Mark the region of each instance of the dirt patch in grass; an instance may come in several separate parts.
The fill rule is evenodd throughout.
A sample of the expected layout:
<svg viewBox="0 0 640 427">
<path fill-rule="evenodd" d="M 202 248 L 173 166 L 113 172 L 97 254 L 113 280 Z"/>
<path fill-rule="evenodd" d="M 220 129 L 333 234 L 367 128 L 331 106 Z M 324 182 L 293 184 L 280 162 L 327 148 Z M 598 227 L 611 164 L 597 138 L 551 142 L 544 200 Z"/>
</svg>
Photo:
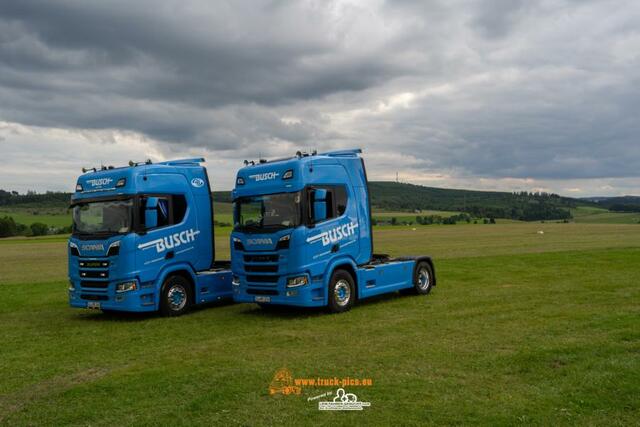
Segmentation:
<svg viewBox="0 0 640 427">
<path fill-rule="evenodd" d="M 18 412 L 27 406 L 33 403 L 64 392 L 78 385 L 96 381 L 107 375 L 111 369 L 101 368 L 91 368 L 68 375 L 60 375 L 31 385 L 11 394 L 0 396 L 0 423 L 14 413 Z"/>
</svg>

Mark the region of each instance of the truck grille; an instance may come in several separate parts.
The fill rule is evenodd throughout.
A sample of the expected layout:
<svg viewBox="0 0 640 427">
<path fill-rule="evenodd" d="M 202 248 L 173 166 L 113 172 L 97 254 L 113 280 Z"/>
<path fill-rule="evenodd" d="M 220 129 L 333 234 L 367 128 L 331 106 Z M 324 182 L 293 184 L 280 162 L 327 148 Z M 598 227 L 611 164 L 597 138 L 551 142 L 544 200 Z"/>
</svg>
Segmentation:
<svg viewBox="0 0 640 427">
<path fill-rule="evenodd" d="M 81 281 L 81 287 L 84 288 L 96 288 L 103 289 L 108 287 L 109 283 L 110 282 L 104 281 Z"/>
<path fill-rule="evenodd" d="M 278 279 L 278 276 L 274 275 L 273 276 L 269 275 L 247 275 L 247 280 L 248 282 L 261 283 L 277 283 Z"/>
<path fill-rule="evenodd" d="M 277 263 L 279 259 L 279 255 L 275 254 L 261 254 L 259 255 L 244 255 L 244 260 L 245 262 L 256 263 Z"/>
<path fill-rule="evenodd" d="M 107 270 L 102 271 L 94 270 L 81 270 L 80 273 L 80 277 L 83 278 L 96 278 L 105 279 L 109 277 L 109 274 Z"/>
<path fill-rule="evenodd" d="M 256 265 L 246 264 L 245 267 L 245 271 L 248 273 L 277 273 L 278 271 L 278 265 Z"/>
<path fill-rule="evenodd" d="M 79 262 L 79 266 L 85 268 L 105 268 L 109 266 L 109 261 L 107 260 L 80 260 Z"/>
</svg>

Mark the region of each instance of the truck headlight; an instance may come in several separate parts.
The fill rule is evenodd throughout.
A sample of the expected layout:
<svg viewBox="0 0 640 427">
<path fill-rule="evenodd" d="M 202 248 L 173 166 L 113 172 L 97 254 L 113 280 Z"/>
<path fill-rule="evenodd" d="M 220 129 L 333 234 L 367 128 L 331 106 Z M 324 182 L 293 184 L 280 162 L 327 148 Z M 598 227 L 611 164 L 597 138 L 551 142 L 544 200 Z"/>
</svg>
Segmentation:
<svg viewBox="0 0 640 427">
<path fill-rule="evenodd" d="M 232 286 L 238 286 L 240 285 L 240 281 L 239 277 L 234 275 L 233 277 L 232 275 Z"/>
<path fill-rule="evenodd" d="M 123 292 L 132 291 L 137 289 L 137 282 L 135 281 L 128 281 L 126 282 L 118 283 L 116 287 L 116 292 Z"/>
<path fill-rule="evenodd" d="M 304 286 L 304 285 L 308 284 L 308 279 L 306 275 L 301 275 L 303 276 L 299 276 L 288 278 L 287 283 L 287 287 L 291 288 L 294 287 Z"/>
<path fill-rule="evenodd" d="M 108 257 L 113 256 L 119 255 L 120 245 L 120 241 L 116 241 L 111 244 L 108 249 L 107 254 Z"/>
<path fill-rule="evenodd" d="M 69 246 L 70 252 L 72 256 L 80 256 L 80 254 L 78 246 L 73 242 L 69 242 Z"/>
<path fill-rule="evenodd" d="M 290 239 L 291 235 L 290 234 L 282 236 L 279 240 L 276 246 L 276 250 L 284 249 L 288 249 L 290 245 Z"/>
<path fill-rule="evenodd" d="M 241 239 L 234 237 L 233 238 L 233 246 L 235 250 L 237 250 L 244 251 L 244 247 L 242 242 Z"/>
<path fill-rule="evenodd" d="M 68 291 L 73 292 L 75 291 L 75 287 L 73 281 L 70 280 L 69 282 L 69 286 Z"/>
</svg>

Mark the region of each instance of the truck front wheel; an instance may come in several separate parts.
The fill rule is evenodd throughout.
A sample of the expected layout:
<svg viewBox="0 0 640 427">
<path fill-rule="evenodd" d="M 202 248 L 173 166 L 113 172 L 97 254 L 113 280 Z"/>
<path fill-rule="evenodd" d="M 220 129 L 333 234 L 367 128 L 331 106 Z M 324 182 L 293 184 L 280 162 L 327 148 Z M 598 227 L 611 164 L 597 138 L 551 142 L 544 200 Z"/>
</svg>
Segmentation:
<svg viewBox="0 0 640 427">
<path fill-rule="evenodd" d="M 337 313 L 348 311 L 352 306 L 356 298 L 355 285 L 351 274 L 344 270 L 336 270 L 332 275 L 329 285 L 329 301 L 328 308 L 330 312 Z"/>
<path fill-rule="evenodd" d="M 165 281 L 162 290 L 160 305 L 160 311 L 163 316 L 178 316 L 184 314 L 190 308 L 192 301 L 191 289 L 190 284 L 183 276 L 170 276 Z"/>
</svg>

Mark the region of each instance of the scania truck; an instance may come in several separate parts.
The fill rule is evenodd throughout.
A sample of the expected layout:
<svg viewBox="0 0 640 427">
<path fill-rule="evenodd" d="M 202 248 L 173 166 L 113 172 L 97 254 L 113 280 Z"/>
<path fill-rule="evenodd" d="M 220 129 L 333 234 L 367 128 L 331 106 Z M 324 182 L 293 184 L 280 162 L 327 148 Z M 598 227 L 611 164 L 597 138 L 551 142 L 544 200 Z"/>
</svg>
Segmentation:
<svg viewBox="0 0 640 427">
<path fill-rule="evenodd" d="M 275 305 L 312 307 L 325 305 L 331 312 L 342 312 L 350 309 L 356 300 L 397 291 L 405 291 L 425 295 L 436 285 L 434 265 L 429 256 L 392 257 L 373 253 L 371 203 L 364 162 L 360 155 L 361 149 L 329 152 L 322 154 L 298 152 L 294 157 L 272 161 L 245 162 L 245 166 L 237 174 L 235 187 L 232 194 L 234 201 L 234 228 L 230 237 L 233 279 L 233 296 L 235 301 L 257 303 L 264 307 Z"/>
<path fill-rule="evenodd" d="M 108 167 L 92 168 L 79 177 L 71 201 L 73 231 L 68 243 L 69 302 L 72 307 L 100 309 L 107 312 L 112 311 L 143 312 L 159 311 L 166 316 L 181 315 L 193 305 L 232 297 L 230 261 L 215 261 L 213 210 L 210 184 L 206 170 L 201 164 L 204 158 L 171 161 L 154 164 L 149 161 L 118 168 Z"/>
</svg>

